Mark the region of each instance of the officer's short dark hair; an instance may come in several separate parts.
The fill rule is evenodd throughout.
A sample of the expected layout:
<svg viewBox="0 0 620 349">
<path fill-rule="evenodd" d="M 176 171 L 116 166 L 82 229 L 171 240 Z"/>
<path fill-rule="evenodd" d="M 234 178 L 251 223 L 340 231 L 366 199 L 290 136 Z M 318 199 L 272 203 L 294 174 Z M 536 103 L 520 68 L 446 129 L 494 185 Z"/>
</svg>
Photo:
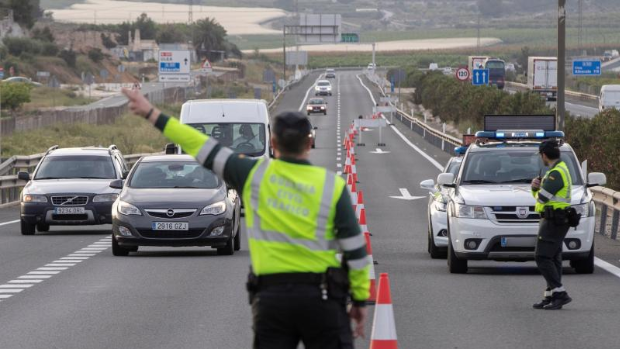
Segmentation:
<svg viewBox="0 0 620 349">
<path fill-rule="evenodd" d="M 549 140 L 541 143 L 539 147 L 539 153 L 544 154 L 551 160 L 555 160 L 560 158 L 560 147 L 558 142 L 554 140 Z"/>
<path fill-rule="evenodd" d="M 290 154 L 302 154 L 306 148 L 308 140 L 311 135 L 312 126 L 307 116 L 299 112 L 284 112 L 277 115 L 273 121 L 273 133 L 278 143 L 279 151 Z"/>
</svg>

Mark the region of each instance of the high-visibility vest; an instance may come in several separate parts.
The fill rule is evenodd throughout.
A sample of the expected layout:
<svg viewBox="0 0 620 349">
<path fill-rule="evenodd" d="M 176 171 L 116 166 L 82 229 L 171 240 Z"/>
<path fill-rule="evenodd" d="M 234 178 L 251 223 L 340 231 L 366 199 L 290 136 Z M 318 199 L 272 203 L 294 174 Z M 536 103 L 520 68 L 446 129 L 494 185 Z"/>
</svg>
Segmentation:
<svg viewBox="0 0 620 349">
<path fill-rule="evenodd" d="M 560 161 L 552 168 L 547 171 L 541 182 L 541 190 L 533 192 L 536 199 L 535 211 L 541 213 L 545 211 L 545 207 L 551 207 L 554 209 L 560 209 L 569 207 L 571 202 L 572 181 L 569 170 L 564 162 Z M 554 195 L 543 189 L 544 183 L 552 172 L 557 170 L 560 174 L 564 184 L 563 188 Z M 545 202 L 539 199 L 539 195 L 543 196 L 549 200 Z"/>
<path fill-rule="evenodd" d="M 250 173 L 243 191 L 243 199 L 246 211 L 246 225 L 250 248 L 253 272 L 257 275 L 304 272 L 315 273 L 323 273 L 330 267 L 337 267 L 341 265 L 336 256 L 338 246 L 335 238 L 334 219 L 336 212 L 336 205 L 346 185 L 343 179 L 331 172 L 319 167 L 297 164 L 276 160 L 260 160 Z"/>
</svg>

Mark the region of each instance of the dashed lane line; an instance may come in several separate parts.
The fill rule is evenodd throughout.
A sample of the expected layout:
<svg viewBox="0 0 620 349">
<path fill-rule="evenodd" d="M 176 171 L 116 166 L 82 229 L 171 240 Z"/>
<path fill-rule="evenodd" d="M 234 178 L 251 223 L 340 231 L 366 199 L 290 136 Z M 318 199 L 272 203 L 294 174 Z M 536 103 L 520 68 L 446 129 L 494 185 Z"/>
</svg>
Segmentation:
<svg viewBox="0 0 620 349">
<path fill-rule="evenodd" d="M 11 221 L 0 223 L 0 226 L 10 225 L 11 224 L 15 224 L 20 222 L 20 220 L 13 220 L 15 221 Z"/>
</svg>

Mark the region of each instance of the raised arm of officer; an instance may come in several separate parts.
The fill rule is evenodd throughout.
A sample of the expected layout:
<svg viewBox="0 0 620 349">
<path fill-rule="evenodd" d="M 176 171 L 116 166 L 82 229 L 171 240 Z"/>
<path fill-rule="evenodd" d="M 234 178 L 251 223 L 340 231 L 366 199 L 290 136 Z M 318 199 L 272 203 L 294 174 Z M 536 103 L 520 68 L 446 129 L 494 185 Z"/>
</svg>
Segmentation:
<svg viewBox="0 0 620 349">
<path fill-rule="evenodd" d="M 123 89 L 123 93 L 129 100 L 129 108 L 135 114 L 144 117 L 163 133 L 171 141 L 182 146 L 183 150 L 188 154 L 196 158 L 199 163 L 211 170 L 235 189 L 241 196 L 244 184 L 250 171 L 255 164 L 256 160 L 246 158 L 242 155 L 235 154 L 232 150 L 221 145 L 213 139 L 190 126 L 182 124 L 176 119 L 166 115 L 152 105 L 142 94 L 139 90 L 134 91 Z"/>
</svg>

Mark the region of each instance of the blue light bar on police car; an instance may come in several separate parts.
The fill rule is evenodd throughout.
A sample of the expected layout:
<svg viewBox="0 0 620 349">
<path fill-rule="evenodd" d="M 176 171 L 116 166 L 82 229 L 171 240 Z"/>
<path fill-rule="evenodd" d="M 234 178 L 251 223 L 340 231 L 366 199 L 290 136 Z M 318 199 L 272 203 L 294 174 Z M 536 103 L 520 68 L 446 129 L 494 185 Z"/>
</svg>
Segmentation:
<svg viewBox="0 0 620 349">
<path fill-rule="evenodd" d="M 527 130 L 498 130 L 496 131 L 478 131 L 476 134 L 476 138 L 497 139 L 539 139 L 560 138 L 564 138 L 564 132 L 560 131 Z"/>
<path fill-rule="evenodd" d="M 454 150 L 455 154 L 458 155 L 462 155 L 466 154 L 468 147 L 469 146 L 462 146 L 460 147 L 455 147 Z"/>
</svg>

